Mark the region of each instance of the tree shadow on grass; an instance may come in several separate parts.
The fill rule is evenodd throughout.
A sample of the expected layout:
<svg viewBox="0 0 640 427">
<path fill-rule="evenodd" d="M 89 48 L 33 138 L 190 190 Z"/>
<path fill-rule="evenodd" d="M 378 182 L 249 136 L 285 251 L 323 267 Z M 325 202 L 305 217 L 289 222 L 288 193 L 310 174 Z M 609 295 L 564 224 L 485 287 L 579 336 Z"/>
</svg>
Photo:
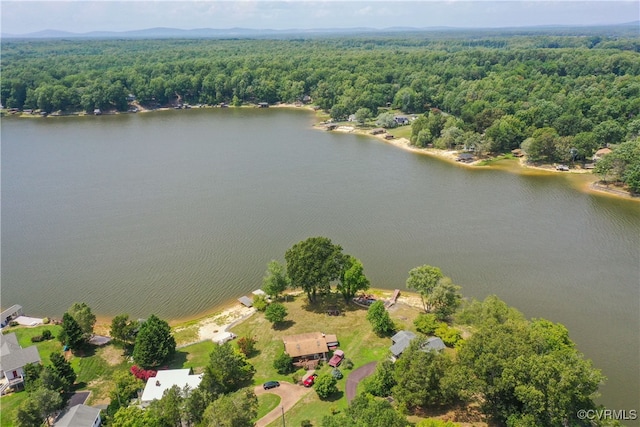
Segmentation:
<svg viewBox="0 0 640 427">
<path fill-rule="evenodd" d="M 169 369 L 182 369 L 187 360 L 188 352 L 184 351 L 181 349 L 175 352 L 171 359 L 167 361 L 166 365 L 168 365 Z"/>
<path fill-rule="evenodd" d="M 344 315 L 345 312 L 349 312 L 367 310 L 367 308 L 358 305 L 352 302 L 348 303 L 345 301 L 341 294 L 337 293 L 328 293 L 330 294 L 318 295 L 315 302 L 310 302 L 305 296 L 305 301 L 301 308 L 307 311 L 319 314 L 338 315 Z"/>
<path fill-rule="evenodd" d="M 327 402 L 335 402 L 343 398 L 344 394 L 344 392 L 339 390 L 338 392 L 334 393 L 329 396 L 325 398 L 323 398 L 320 400 Z"/>
<path fill-rule="evenodd" d="M 279 322 L 273 325 L 273 329 L 275 330 L 282 331 L 288 329 L 297 323 L 293 320 L 284 320 L 286 321 Z"/>
</svg>

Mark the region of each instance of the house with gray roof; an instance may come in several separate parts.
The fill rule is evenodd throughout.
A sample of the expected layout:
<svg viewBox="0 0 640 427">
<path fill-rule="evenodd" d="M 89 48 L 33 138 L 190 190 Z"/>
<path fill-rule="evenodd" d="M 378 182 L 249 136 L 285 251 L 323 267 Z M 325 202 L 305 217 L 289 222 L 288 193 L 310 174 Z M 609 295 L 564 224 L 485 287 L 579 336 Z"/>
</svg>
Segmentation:
<svg viewBox="0 0 640 427">
<path fill-rule="evenodd" d="M 412 340 L 416 338 L 416 334 L 410 331 L 403 331 L 398 332 L 391 338 L 392 342 L 392 346 L 390 348 L 392 355 L 391 359 L 394 361 L 398 359 L 403 352 L 409 347 Z M 428 337 L 421 345 L 420 349 L 423 351 L 440 351 L 444 349 L 445 345 L 441 338 L 437 337 Z"/>
<path fill-rule="evenodd" d="M 410 331 L 400 331 L 391 337 L 392 342 L 392 346 L 390 348 L 391 353 L 394 360 L 398 358 L 409 346 L 411 341 L 416 338 L 416 334 Z"/>
<path fill-rule="evenodd" d="M 0 384 L 0 395 L 8 388 L 23 383 L 24 379 L 24 372 L 23 368 L 30 363 L 40 363 L 41 361 L 38 350 L 36 346 L 31 346 L 23 349 L 19 344 L 15 333 L 12 333 L 4 335 L 0 335 L 0 378 L 2 381 Z"/>
<path fill-rule="evenodd" d="M 62 417 L 57 420 L 53 425 L 53 427 L 99 427 L 101 424 L 101 420 L 100 409 L 84 405 L 85 404 L 78 404 L 67 410 Z"/>
</svg>

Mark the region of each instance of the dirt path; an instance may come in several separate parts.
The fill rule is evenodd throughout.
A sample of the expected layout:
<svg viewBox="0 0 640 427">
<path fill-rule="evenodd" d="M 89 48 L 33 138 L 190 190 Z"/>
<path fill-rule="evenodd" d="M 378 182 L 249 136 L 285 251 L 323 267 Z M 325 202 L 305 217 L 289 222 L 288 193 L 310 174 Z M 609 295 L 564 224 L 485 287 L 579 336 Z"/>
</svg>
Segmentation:
<svg viewBox="0 0 640 427">
<path fill-rule="evenodd" d="M 374 372 L 377 362 L 373 361 L 355 370 L 347 377 L 346 386 L 346 393 L 347 401 L 351 402 L 356 395 L 357 385 L 365 378 L 369 376 Z"/>
<path fill-rule="evenodd" d="M 254 391 L 257 396 L 267 393 L 271 393 L 280 396 L 281 400 L 279 405 L 256 422 L 255 427 L 264 427 L 275 420 L 282 416 L 282 411 L 286 412 L 290 409 L 305 395 L 311 392 L 312 388 L 306 388 L 302 386 L 296 385 L 286 382 L 280 381 L 280 386 L 265 391 L 262 385 L 254 387 Z"/>
</svg>

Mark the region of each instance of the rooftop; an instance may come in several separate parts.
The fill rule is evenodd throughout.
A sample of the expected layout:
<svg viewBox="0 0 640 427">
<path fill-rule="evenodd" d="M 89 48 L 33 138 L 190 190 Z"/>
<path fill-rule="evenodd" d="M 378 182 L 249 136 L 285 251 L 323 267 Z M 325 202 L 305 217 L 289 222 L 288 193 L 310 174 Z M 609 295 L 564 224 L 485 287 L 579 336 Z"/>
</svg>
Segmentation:
<svg viewBox="0 0 640 427">
<path fill-rule="evenodd" d="M 308 333 L 288 336 L 283 337 L 283 341 L 285 346 L 285 352 L 292 357 L 296 357 L 329 352 L 328 343 L 337 343 L 337 337 L 333 334 L 327 335 L 320 332 L 312 332 Z"/>
<path fill-rule="evenodd" d="M 162 370 L 158 371 L 156 376 L 149 378 L 147 382 L 141 398 L 141 402 L 149 402 L 161 399 L 165 391 L 176 385 L 182 390 L 187 384 L 191 390 L 198 387 L 202 379 L 202 374 L 196 375 L 192 375 L 190 369 L 174 369 L 172 370 Z"/>
</svg>

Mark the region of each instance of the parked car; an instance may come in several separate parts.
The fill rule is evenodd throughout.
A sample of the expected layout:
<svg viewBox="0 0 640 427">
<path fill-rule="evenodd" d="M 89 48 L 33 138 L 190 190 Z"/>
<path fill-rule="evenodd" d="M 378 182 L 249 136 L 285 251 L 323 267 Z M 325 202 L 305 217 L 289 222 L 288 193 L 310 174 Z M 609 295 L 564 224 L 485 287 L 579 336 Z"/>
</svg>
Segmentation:
<svg viewBox="0 0 640 427">
<path fill-rule="evenodd" d="M 266 390 L 274 388 L 281 386 L 280 385 L 278 381 L 268 381 L 263 384 L 263 388 Z"/>
<path fill-rule="evenodd" d="M 314 382 L 318 375 L 315 373 L 312 374 L 304 380 L 303 384 L 305 387 L 309 387 L 313 386 Z"/>
<path fill-rule="evenodd" d="M 335 367 L 339 366 L 344 358 L 344 352 L 341 350 L 335 350 L 332 357 L 328 363 L 328 365 L 335 368 Z"/>
</svg>

